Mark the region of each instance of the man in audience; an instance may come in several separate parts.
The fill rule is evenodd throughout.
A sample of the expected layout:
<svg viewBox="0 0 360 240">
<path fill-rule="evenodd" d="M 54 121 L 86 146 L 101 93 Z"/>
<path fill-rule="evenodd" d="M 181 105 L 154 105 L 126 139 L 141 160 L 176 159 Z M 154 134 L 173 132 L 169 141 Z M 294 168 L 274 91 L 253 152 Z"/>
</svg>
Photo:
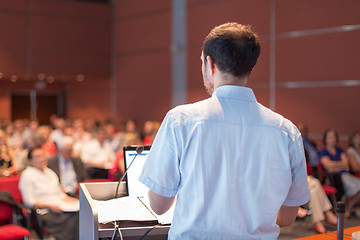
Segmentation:
<svg viewBox="0 0 360 240">
<path fill-rule="evenodd" d="M 23 146 L 23 141 L 25 134 L 25 129 L 24 122 L 22 119 L 18 119 L 14 121 L 14 131 L 10 138 L 7 141 L 8 146 L 12 148 L 16 147 L 17 146 Z"/>
<path fill-rule="evenodd" d="M 81 152 L 81 156 L 80 156 L 86 167 L 89 178 L 94 179 L 107 179 L 109 170 L 114 167 L 116 156 L 110 145 L 104 142 L 105 138 L 105 132 L 103 128 L 98 128 L 95 134 L 95 138 L 84 144 Z"/>
<path fill-rule="evenodd" d="M 78 199 L 70 197 L 62 191 L 57 175 L 52 170 L 47 167 L 47 159 L 42 149 L 37 147 L 30 150 L 28 156 L 28 166 L 21 175 L 19 186 L 25 206 L 38 209 L 37 213 L 41 215 L 46 230 L 57 239 L 78 239 L 78 233 L 79 219 L 78 215 L 79 207 L 79 203 Z"/>
<path fill-rule="evenodd" d="M 109 145 L 114 152 L 115 153 L 116 153 L 120 150 L 122 150 L 123 140 L 123 134 L 120 132 L 116 132 L 116 129 L 114 124 L 110 122 L 109 122 L 104 125 L 105 137 L 104 143 Z"/>
<path fill-rule="evenodd" d="M 57 175 L 63 188 L 64 192 L 73 197 L 77 196 L 79 182 L 86 180 L 88 177 L 83 163 L 80 158 L 76 158 L 72 157 L 73 141 L 72 137 L 66 136 L 62 138 L 62 139 L 58 147 L 58 151 L 57 155 L 53 157 L 48 159 L 48 167 L 54 171 Z"/>
<path fill-rule="evenodd" d="M 311 167 L 312 167 L 313 174 L 315 177 L 319 177 L 317 175 L 317 166 L 320 160 L 320 157 L 319 152 L 316 145 L 308 136 L 308 126 L 303 123 L 299 123 L 297 126 L 301 134 L 303 139 L 303 143 L 305 152 L 306 160 Z"/>
<path fill-rule="evenodd" d="M 65 135 L 66 122 L 65 121 L 63 118 L 57 118 L 55 122 L 55 126 L 56 128 L 52 130 L 49 137 L 56 145 L 57 146 L 61 143 L 62 139 Z"/>
</svg>

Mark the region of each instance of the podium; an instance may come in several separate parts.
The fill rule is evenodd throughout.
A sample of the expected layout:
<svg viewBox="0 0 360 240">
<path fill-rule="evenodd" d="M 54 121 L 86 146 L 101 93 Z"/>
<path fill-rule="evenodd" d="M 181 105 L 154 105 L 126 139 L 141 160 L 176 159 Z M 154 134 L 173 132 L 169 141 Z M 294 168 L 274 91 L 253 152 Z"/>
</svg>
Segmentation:
<svg viewBox="0 0 360 240">
<path fill-rule="evenodd" d="M 79 240 L 85 240 L 107 238 L 111 238 L 114 231 L 114 225 L 111 223 L 104 224 L 98 223 L 98 212 L 93 200 L 109 200 L 114 198 L 117 185 L 117 182 L 97 182 L 92 183 L 80 183 L 79 199 L 80 201 L 79 226 Z M 145 239 L 167 239 L 167 235 L 170 225 L 159 225 L 153 222 L 122 221 L 119 222 L 121 232 L 124 239 L 138 239 L 150 230 Z M 121 182 L 119 189 L 119 196 L 126 196 L 126 182 Z"/>
</svg>

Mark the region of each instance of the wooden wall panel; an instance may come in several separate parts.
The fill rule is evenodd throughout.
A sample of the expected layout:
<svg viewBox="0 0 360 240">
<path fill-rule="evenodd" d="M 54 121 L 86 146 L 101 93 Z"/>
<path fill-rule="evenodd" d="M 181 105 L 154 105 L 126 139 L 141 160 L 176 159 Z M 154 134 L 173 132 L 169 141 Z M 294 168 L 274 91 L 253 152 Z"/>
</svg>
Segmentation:
<svg viewBox="0 0 360 240">
<path fill-rule="evenodd" d="M 169 104 L 171 95 L 170 64 L 170 56 L 168 52 L 157 52 L 155 53 L 123 57 L 117 59 L 117 75 L 118 83 L 117 92 L 119 101 L 118 102 L 118 109 L 120 113 L 120 122 L 130 118 L 133 119 L 137 119 L 140 124 L 148 119 L 161 120 L 162 116 L 169 108 Z"/>
<path fill-rule="evenodd" d="M 319 0 L 315 1 L 311 0 L 298 1 L 276 0 L 276 28 L 278 33 L 300 30 L 306 30 L 332 27 L 353 24 L 359 24 L 359 17 L 360 1 L 352 0 L 344 0 L 340 1 L 336 0 Z"/>
<path fill-rule="evenodd" d="M 0 87 L 0 110 L 1 108 L 0 115 L 0 119 L 4 119 L 9 120 L 10 112 L 10 104 L 8 92 L 4 89 L 1 89 Z"/>
<path fill-rule="evenodd" d="M 26 32 L 27 28 L 26 23 L 26 16 L 24 16 L 25 10 L 25 4 L 23 1 L 19 1 L 18 4 L 11 3 L 6 7 L 3 0 L 0 6 L 0 28 L 2 31 L 0 38 L 0 72 L 8 75 L 19 74 L 24 74 L 26 70 L 26 42 L 27 36 Z"/>
<path fill-rule="evenodd" d="M 88 116 L 91 112 L 101 117 L 110 117 L 110 88 L 109 83 L 111 62 L 111 4 L 105 4 L 65 1 L 39 0 L 0 1 L 0 28 L 7 33 L 0 36 L 0 72 L 5 75 L 0 81 L 0 89 L 5 88 L 8 96 L 13 91 L 21 89 L 29 90 L 34 89 L 33 85 L 39 73 L 55 76 L 55 83 L 76 83 L 76 74 L 82 74 L 86 77 L 81 89 L 62 86 L 62 91 L 68 91 L 66 95 L 68 99 L 67 103 L 71 106 L 68 117 L 83 115 Z M 10 109 L 11 103 L 9 99 L 0 103 L 0 109 Z M 15 83 L 9 83 L 10 75 L 17 75 L 20 79 Z M 96 82 L 98 91 L 92 90 L 91 81 Z M 3 115 L 10 120 L 10 111 L 5 111 Z M 49 85 L 42 91 L 51 91 L 53 85 Z M 105 78 L 108 84 L 101 84 Z M 96 102 L 92 99 L 103 99 Z M 88 114 L 85 109 L 91 109 Z M 87 95 L 91 92 L 91 98 Z M 85 83 L 90 81 L 90 85 Z"/>
<path fill-rule="evenodd" d="M 139 0 L 135 1 L 131 0 L 116 0 L 114 5 L 114 11 L 116 19 L 125 19 L 141 17 L 148 15 L 152 15 L 156 14 L 160 12 L 170 12 L 171 10 L 171 1 L 169 0 L 154 0 L 150 1 L 146 0 Z"/>
<path fill-rule="evenodd" d="M 98 78 L 93 79 L 89 78 L 82 82 L 72 82 L 67 84 L 68 94 L 67 101 L 68 99 L 68 116 L 72 118 L 94 118 L 103 121 L 110 118 L 111 114 L 110 109 L 110 99 L 109 95 L 110 83 L 109 79 L 105 78 L 102 79 Z"/>
<path fill-rule="evenodd" d="M 171 1 L 157 1 L 153 2 L 145 1 L 116 1 L 114 7 L 115 15 L 114 24 L 116 57 L 115 60 L 115 76 L 117 87 L 116 100 L 117 98 L 117 118 L 119 123 L 127 119 L 136 119 L 140 127 L 147 120 L 162 120 L 165 113 L 169 110 L 171 95 L 171 57 L 169 49 L 171 42 L 171 12 L 170 5 Z"/>
<path fill-rule="evenodd" d="M 162 12 L 155 15 L 147 15 L 144 17 L 135 18 L 124 21 L 117 21 L 116 26 L 116 34 L 117 54 L 123 55 L 132 54 L 143 54 L 148 52 L 159 51 L 168 51 L 170 43 L 170 26 L 171 28 L 170 18 L 171 16 L 169 12 Z"/>
<path fill-rule="evenodd" d="M 0 1 L 0 25 L 7 33 L 0 36 L 0 71 L 7 76 L 14 74 L 22 74 L 42 72 L 70 77 L 65 80 L 68 99 L 68 112 L 70 117 L 98 116 L 102 119 L 115 116 L 119 122 L 129 118 L 135 118 L 140 124 L 149 119 L 161 120 L 171 106 L 171 75 L 172 71 L 170 46 L 172 42 L 171 36 L 172 26 L 172 1 L 156 0 L 152 1 L 142 0 L 115 0 L 112 5 L 65 1 L 39 0 L 19 0 L 15 1 Z M 358 64 L 360 29 L 338 33 L 335 28 L 347 25 L 360 25 L 360 2 L 355 0 L 335 1 L 337 0 L 299 1 L 275 0 L 276 28 L 276 87 L 275 91 L 276 111 L 295 122 L 302 121 L 308 123 L 312 134 L 319 137 L 327 126 L 336 127 L 342 135 L 348 134 L 352 129 L 359 128 L 360 117 L 356 114 L 356 104 L 359 100 L 359 87 L 330 87 L 332 81 L 347 80 L 360 80 Z M 187 0 L 187 102 L 194 102 L 208 97 L 202 83 L 200 54 L 203 39 L 214 26 L 229 21 L 234 21 L 252 25 L 262 39 L 262 50 L 258 63 L 250 77 L 249 86 L 253 88 L 257 98 L 263 105 L 269 106 L 270 98 L 270 0 L 259 0 L 249 1 L 243 0 Z M 0 116 L 8 116 L 10 104 L 6 96 L 18 85 L 11 85 L 0 79 L 0 108 L 4 110 Z M 333 33 L 321 34 L 317 32 L 311 36 L 285 37 L 289 32 L 315 30 L 325 28 L 333 29 Z M 317 87 L 285 88 L 287 82 L 314 83 L 315 80 L 330 85 L 321 88 Z M 73 80 L 78 73 L 85 73 L 85 81 L 80 83 Z"/>
<path fill-rule="evenodd" d="M 350 31 L 352 32 L 335 33 L 312 36 L 302 37 L 287 39 L 279 39 L 277 42 L 277 48 L 276 63 L 277 73 L 276 80 L 280 82 L 287 81 L 329 81 L 340 80 L 359 79 L 360 75 L 360 71 L 357 59 L 360 54 L 359 41 L 360 43 L 360 31 Z"/>
<path fill-rule="evenodd" d="M 31 28 L 32 64 L 32 71 L 36 73 L 43 72 L 51 74 L 70 75 L 81 73 L 93 77 L 110 77 L 110 42 L 111 44 L 110 6 L 106 4 L 93 4 L 59 2 L 39 1 L 34 2 L 31 6 L 30 19 Z"/>
<path fill-rule="evenodd" d="M 302 122 L 308 124 L 310 132 L 315 134 L 314 138 L 320 143 L 323 132 L 328 128 L 333 128 L 337 129 L 340 135 L 346 135 L 359 128 L 360 113 L 357 109 L 360 101 L 360 87 L 319 87 L 317 88 L 280 89 L 277 90 L 277 111 L 294 122 L 295 123 Z M 346 143 L 346 137 L 344 141 L 342 142 Z"/>
<path fill-rule="evenodd" d="M 252 26 L 254 31 L 258 34 L 261 40 L 262 48 L 259 60 L 250 77 L 249 85 L 252 86 L 257 83 L 263 84 L 269 81 L 269 37 L 270 1 L 263 0 L 249 1 L 210 1 L 190 0 L 188 3 L 188 24 L 187 22 L 188 31 L 188 102 L 193 102 L 208 97 L 203 87 L 201 71 L 201 63 L 200 59 L 202 43 L 206 36 L 214 26 L 233 21 L 244 24 L 248 24 Z"/>
</svg>

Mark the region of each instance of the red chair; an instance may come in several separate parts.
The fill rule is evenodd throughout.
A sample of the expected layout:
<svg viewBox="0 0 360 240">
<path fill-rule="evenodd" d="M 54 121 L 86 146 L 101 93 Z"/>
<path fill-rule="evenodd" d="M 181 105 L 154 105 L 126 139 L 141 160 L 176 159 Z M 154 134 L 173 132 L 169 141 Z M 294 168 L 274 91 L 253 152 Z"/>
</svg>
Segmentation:
<svg viewBox="0 0 360 240">
<path fill-rule="evenodd" d="M 12 199 L 16 201 L 15 202 L 21 205 L 22 205 L 22 197 L 19 189 L 18 188 L 18 184 L 20 180 L 20 176 L 14 175 L 15 176 L 4 177 L 0 178 L 0 191 L 5 191 L 11 194 Z M 21 219 L 15 219 L 15 217 L 19 217 L 20 214 L 22 218 L 23 217 L 27 215 L 26 210 L 26 209 L 22 207 L 23 208 L 17 209 L 21 211 L 16 213 L 14 217 L 14 221 L 17 221 Z"/>
<path fill-rule="evenodd" d="M 5 191 L 9 192 L 16 203 L 21 204 L 22 204 L 22 198 L 21 193 L 18 187 L 20 179 L 20 176 L 11 176 L 7 177 L 4 177 L 0 178 L 0 191 Z M 41 217 L 36 214 L 36 209 L 29 209 L 21 208 L 22 211 L 20 215 L 24 216 L 26 218 L 25 221 L 25 225 L 26 225 L 28 229 L 33 228 L 40 238 L 43 239 L 44 235 L 48 235 L 47 230 L 43 229 L 42 223 L 40 222 L 40 218 Z M 17 217 L 15 213 L 15 216 L 13 216 L 14 221 L 17 220 L 18 216 Z"/>
<path fill-rule="evenodd" d="M 338 192 L 336 188 L 325 184 L 322 185 L 322 186 L 325 193 L 330 199 L 332 203 L 335 210 L 336 210 L 336 202 L 337 204 L 336 196 L 337 192 Z"/>
<path fill-rule="evenodd" d="M 20 176 L 16 176 L 18 175 L 14 176 L 4 177 L 0 178 L 0 191 L 6 191 L 10 193 L 13 198 L 16 202 L 21 203 L 22 201 L 22 197 L 19 189 L 18 186 L 20 180 Z"/>
<path fill-rule="evenodd" d="M 336 188 L 328 185 L 326 184 L 324 184 L 325 179 L 323 166 L 322 166 L 320 162 L 319 161 L 317 168 L 319 172 L 319 179 L 322 184 L 322 187 L 325 193 L 328 197 L 332 203 L 332 204 L 335 210 L 336 208 L 336 202 L 337 204 L 336 196 L 337 192 L 338 192 Z M 309 163 L 307 161 L 307 169 L 308 175 L 310 175 L 314 176 L 312 167 L 311 167 Z"/>
<path fill-rule="evenodd" d="M 323 189 L 326 194 L 329 198 L 332 203 L 335 210 L 336 210 L 337 199 L 338 189 L 335 187 L 325 184 L 326 179 L 328 176 L 325 171 L 324 166 L 323 166 L 320 161 L 317 166 L 319 173 L 320 180 L 322 183 Z"/>
<path fill-rule="evenodd" d="M 27 239 L 31 235 L 30 234 L 29 230 L 23 227 L 16 225 L 13 221 L 14 217 L 13 216 L 13 212 L 14 208 L 11 204 L 6 202 L 0 201 L 0 224 L 1 222 L 0 229 L 0 240 L 22 239 Z"/>
</svg>

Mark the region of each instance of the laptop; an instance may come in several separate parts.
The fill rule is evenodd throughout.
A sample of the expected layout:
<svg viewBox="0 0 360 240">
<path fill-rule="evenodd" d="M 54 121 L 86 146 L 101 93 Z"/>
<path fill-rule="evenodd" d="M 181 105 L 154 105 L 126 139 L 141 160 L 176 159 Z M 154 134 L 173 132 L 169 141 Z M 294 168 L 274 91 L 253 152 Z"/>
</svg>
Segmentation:
<svg viewBox="0 0 360 240">
<path fill-rule="evenodd" d="M 148 193 L 149 189 L 137 179 L 139 177 L 145 162 L 150 151 L 151 146 L 144 146 L 144 150 L 139 154 L 137 154 L 137 150 L 138 146 L 126 146 L 123 148 L 124 154 L 124 165 L 127 172 L 125 179 L 126 179 L 127 190 L 128 196 L 133 197 L 137 197 L 146 207 L 157 219 L 160 224 L 171 224 L 175 206 L 175 202 L 173 205 L 167 212 L 160 216 L 153 212 L 150 206 L 148 197 Z"/>
<path fill-rule="evenodd" d="M 98 219 L 99 223 L 104 223 L 104 224 L 115 221 L 155 221 L 160 224 L 165 225 L 171 224 L 173 217 L 175 207 L 175 203 L 165 214 L 158 215 L 152 211 L 148 197 L 148 188 L 139 181 L 138 178 L 141 172 L 150 150 L 150 146 L 126 146 L 123 148 L 124 154 L 124 165 L 127 171 L 125 177 L 128 196 L 103 201 L 99 200 L 93 200 L 98 212 Z M 143 148 L 142 152 L 137 154 L 138 148 Z"/>
<path fill-rule="evenodd" d="M 138 178 L 141 172 L 150 150 L 150 146 L 144 146 L 144 150 L 138 155 L 136 149 L 137 151 L 138 146 L 126 146 L 123 148 L 124 156 L 124 165 L 127 172 L 125 178 L 127 189 L 127 195 L 135 197 L 148 197 L 148 188 L 139 181 L 138 182 Z"/>
</svg>

